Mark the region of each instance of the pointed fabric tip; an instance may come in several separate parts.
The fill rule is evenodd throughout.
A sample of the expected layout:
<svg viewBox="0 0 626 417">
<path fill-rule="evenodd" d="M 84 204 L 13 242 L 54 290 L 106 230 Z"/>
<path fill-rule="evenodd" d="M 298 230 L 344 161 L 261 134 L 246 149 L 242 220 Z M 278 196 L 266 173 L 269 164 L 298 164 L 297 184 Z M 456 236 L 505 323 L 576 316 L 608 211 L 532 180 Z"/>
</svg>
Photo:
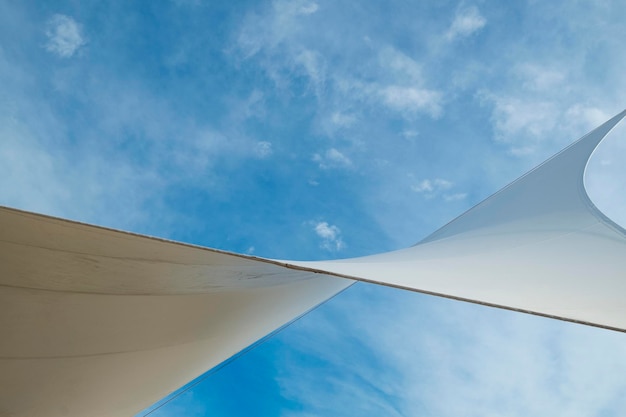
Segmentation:
<svg viewBox="0 0 626 417">
<path fill-rule="evenodd" d="M 617 330 L 626 331 L 626 235 L 623 229 L 601 213 L 590 200 L 584 188 L 584 175 L 588 160 L 596 147 L 626 115 L 623 111 L 567 148 L 444 226 L 411 248 L 362 258 L 325 262 L 299 263 L 295 265 L 310 267 L 365 281 L 535 314 Z"/>
</svg>

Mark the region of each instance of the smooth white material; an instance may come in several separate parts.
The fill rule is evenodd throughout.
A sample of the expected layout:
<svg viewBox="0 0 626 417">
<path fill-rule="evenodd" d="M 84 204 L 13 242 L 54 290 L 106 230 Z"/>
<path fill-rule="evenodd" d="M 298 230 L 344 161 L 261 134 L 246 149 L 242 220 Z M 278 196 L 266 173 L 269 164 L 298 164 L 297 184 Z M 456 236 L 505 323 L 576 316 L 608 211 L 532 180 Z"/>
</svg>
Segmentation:
<svg viewBox="0 0 626 417">
<path fill-rule="evenodd" d="M 345 288 L 356 279 L 626 331 L 626 233 L 597 210 L 586 195 L 582 181 L 587 160 L 601 139 L 626 115 L 624 111 L 564 151 L 411 248 L 373 256 L 337 261 L 313 262 L 274 261 L 216 251 L 0 207 L 0 416 L 116 416 L 133 414 Z"/>
<path fill-rule="evenodd" d="M 265 261 L 101 228 L 0 207 L 0 416 L 92 416 L 131 416 L 347 287 L 352 281 L 287 268 Z"/>
<path fill-rule="evenodd" d="M 584 171 L 590 156 L 599 143 L 626 114 L 622 112 L 546 162 L 465 213 L 411 248 L 363 258 L 324 262 L 296 262 L 298 266 L 311 267 L 347 277 L 516 310 L 624 331 L 626 327 L 626 234 L 623 229 L 604 216 L 590 201 L 584 188 Z"/>
</svg>

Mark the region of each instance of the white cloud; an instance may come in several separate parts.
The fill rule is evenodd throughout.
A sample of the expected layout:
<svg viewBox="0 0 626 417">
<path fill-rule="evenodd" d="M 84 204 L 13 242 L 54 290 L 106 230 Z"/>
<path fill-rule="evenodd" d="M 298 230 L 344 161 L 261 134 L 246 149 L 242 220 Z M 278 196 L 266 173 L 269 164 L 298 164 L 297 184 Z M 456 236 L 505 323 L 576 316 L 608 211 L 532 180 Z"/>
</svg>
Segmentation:
<svg viewBox="0 0 626 417">
<path fill-rule="evenodd" d="M 312 160 L 318 163 L 320 168 L 324 169 L 341 168 L 347 168 L 352 166 L 352 161 L 346 156 L 335 148 L 330 148 L 323 154 L 314 154 Z"/>
<path fill-rule="evenodd" d="M 411 129 L 407 129 L 407 130 L 402 131 L 401 135 L 407 139 L 412 140 L 419 136 L 419 131 Z"/>
<path fill-rule="evenodd" d="M 549 101 L 528 101 L 515 98 L 508 99 L 504 98 L 496 101 L 495 106 L 495 119 L 497 132 L 501 134 L 500 139 L 505 140 L 507 136 L 513 135 L 523 131 L 532 136 L 537 137 L 545 135 L 545 133 L 553 128 L 555 121 L 555 113 L 559 110 Z"/>
<path fill-rule="evenodd" d="M 462 200 L 466 198 L 467 197 L 467 193 L 455 193 L 453 194 L 445 194 L 443 197 L 444 201 L 449 202 Z"/>
<path fill-rule="evenodd" d="M 270 142 L 264 141 L 258 141 L 255 147 L 255 154 L 258 158 L 263 159 L 268 157 L 272 155 L 273 151 L 272 145 Z"/>
<path fill-rule="evenodd" d="M 304 49 L 303 45 L 294 42 L 306 27 L 302 23 L 319 9 L 318 3 L 301 0 L 290 1 L 286 0 L 274 0 L 270 7 L 258 13 L 250 13 L 245 18 L 237 36 L 237 47 L 244 53 L 244 57 L 248 58 L 261 52 L 272 54 L 286 52 L 282 49 L 289 44 L 288 53 L 297 55 Z M 287 61 L 287 65 L 292 64 Z"/>
<path fill-rule="evenodd" d="M 272 3 L 273 10 L 277 16 L 284 20 L 290 17 L 300 15 L 304 16 L 313 14 L 317 12 L 319 8 L 319 4 L 313 1 L 301 0 L 274 0 Z"/>
<path fill-rule="evenodd" d="M 586 126 L 593 127 L 598 126 L 608 120 L 612 115 L 596 107 L 588 106 L 584 106 L 580 104 L 575 104 L 565 110 L 565 117 L 568 119 L 578 120 Z"/>
<path fill-rule="evenodd" d="M 324 86 L 326 75 L 326 66 L 323 57 L 318 52 L 308 49 L 304 49 L 294 57 L 294 61 L 299 68 L 306 74 L 317 95 L 321 95 L 321 90 Z"/>
<path fill-rule="evenodd" d="M 301 14 L 307 15 L 312 14 L 318 11 L 319 7 L 318 3 L 312 2 L 306 2 L 308 3 L 304 3 L 300 4 L 300 6 L 298 10 Z"/>
<path fill-rule="evenodd" d="M 557 124 L 560 109 L 551 101 L 540 99 L 527 99 L 516 96 L 511 97 L 491 95 L 487 98 L 493 103 L 492 120 L 495 138 L 498 142 L 509 144 L 511 153 L 518 156 L 530 154 L 535 152 L 540 142 L 548 137 L 548 133 L 554 130 Z"/>
<path fill-rule="evenodd" d="M 352 163 L 350 159 L 348 158 L 343 154 L 337 150 L 333 148 L 330 148 L 326 153 L 326 159 L 340 165 L 351 165 Z"/>
<path fill-rule="evenodd" d="M 488 88 L 491 96 L 488 100 L 493 106 L 492 120 L 495 140 L 508 145 L 509 153 L 518 156 L 523 160 L 537 162 L 553 153 L 600 124 L 623 108 L 626 96 L 623 78 L 617 68 L 623 67 L 626 55 L 614 52 L 621 50 L 618 39 L 623 39 L 623 27 L 609 23 L 615 18 L 610 15 L 621 9 L 622 15 L 624 6 L 614 1 L 583 5 L 579 3 L 545 4 L 537 2 L 527 5 L 524 11 L 526 17 L 519 24 L 521 33 L 534 33 L 533 40 L 508 37 L 494 44 L 506 45 L 504 49 L 495 49 L 494 65 L 483 70 L 483 77 L 499 79 Z M 554 21 L 561 21 L 559 25 L 554 25 Z M 494 77 L 498 72 L 503 76 Z M 493 25 L 501 24 L 494 20 Z"/>
<path fill-rule="evenodd" d="M 443 93 L 434 89 L 424 87 L 425 83 L 421 64 L 395 48 L 387 46 L 381 48 L 378 56 L 380 68 L 387 76 L 381 76 L 378 82 L 366 84 L 365 91 L 370 90 L 381 98 L 384 105 L 407 116 L 413 115 L 417 113 L 425 113 L 436 119 L 442 114 Z"/>
<path fill-rule="evenodd" d="M 331 251 L 339 251 L 345 248 L 345 244 L 341 237 L 341 232 L 339 228 L 326 222 L 318 222 L 314 224 L 314 230 L 317 235 L 323 240 L 320 246 L 324 249 Z"/>
<path fill-rule="evenodd" d="M 572 103 L 565 100 L 561 101 L 555 98 L 533 93 L 529 94 L 516 90 L 502 94 L 483 94 L 484 101 L 492 104 L 492 124 L 496 141 L 508 145 L 510 154 L 520 157 L 532 155 L 544 150 L 546 146 L 554 145 L 554 142 L 563 141 L 562 146 L 607 120 L 611 115 L 597 107 Z"/>
<path fill-rule="evenodd" d="M 434 179 L 424 179 L 416 182 L 410 185 L 411 190 L 419 194 L 423 195 L 424 198 L 431 199 L 439 197 L 446 202 L 452 202 L 462 200 L 467 197 L 467 193 L 463 193 L 459 192 L 455 193 L 445 192 L 454 188 L 454 182 L 440 178 L 436 178 Z"/>
<path fill-rule="evenodd" d="M 420 181 L 416 184 L 410 186 L 413 192 L 422 193 L 430 194 L 441 191 L 449 189 L 453 186 L 453 183 L 447 180 L 439 178 L 434 179 L 425 179 Z"/>
<path fill-rule="evenodd" d="M 345 137 L 346 130 L 360 127 L 356 124 L 359 120 L 359 116 L 348 111 L 344 111 L 337 109 L 324 109 L 319 118 L 320 126 L 319 124 L 319 129 L 323 134 L 329 138 Z M 349 138 L 356 139 L 351 134 Z"/>
<path fill-rule="evenodd" d="M 350 114 L 346 114 L 337 111 L 331 114 L 330 120 L 332 124 L 338 127 L 345 128 L 352 126 L 357 120 L 355 116 Z"/>
<path fill-rule="evenodd" d="M 430 87 L 418 61 L 392 45 L 385 42 L 375 44 L 370 41 L 364 43 L 363 36 L 346 38 L 341 30 L 327 27 L 320 19 L 310 18 L 306 11 L 317 11 L 317 7 L 302 1 L 291 2 L 275 1 L 272 7 L 247 16 L 236 35 L 235 56 L 243 60 L 253 60 L 258 63 L 278 91 L 284 92 L 288 100 L 293 98 L 293 87 L 297 85 L 296 92 L 305 81 L 304 95 L 311 94 L 317 99 L 320 128 L 326 135 L 333 137 L 338 128 L 355 128 L 354 120 L 359 120 L 371 109 L 377 110 L 381 107 L 397 112 L 408 119 L 422 113 L 436 118 L 442 115 L 444 93 Z M 353 64 L 354 60 L 361 62 L 356 72 Z M 340 37 L 341 42 L 329 41 Z M 327 35 L 318 36 L 322 31 Z"/>
<path fill-rule="evenodd" d="M 469 36 L 483 28 L 487 22 L 485 18 L 481 15 L 479 11 L 475 6 L 472 6 L 467 8 L 458 10 L 452 23 L 445 35 L 446 39 L 451 41 L 457 38 L 465 37 Z"/>
<path fill-rule="evenodd" d="M 566 79 L 566 74 L 564 71 L 554 68 L 545 67 L 537 64 L 525 63 L 518 66 L 515 71 L 521 79 L 523 86 L 528 89 L 541 92 L 557 88 L 568 88 L 564 83 Z"/>
<path fill-rule="evenodd" d="M 388 46 L 381 49 L 379 57 L 381 67 L 389 69 L 393 74 L 395 78 L 400 78 L 412 83 L 421 83 L 423 80 L 422 67 L 418 62 L 395 48 Z"/>
<path fill-rule="evenodd" d="M 441 115 L 442 108 L 441 104 L 442 100 L 442 96 L 440 92 L 432 90 L 422 89 L 412 87 L 392 86 L 381 89 L 381 93 L 385 104 L 389 107 L 400 112 L 412 114 L 422 112 L 428 113 L 433 117 L 437 117 Z"/>
<path fill-rule="evenodd" d="M 72 57 L 80 47 L 84 45 L 86 42 L 82 33 L 82 27 L 75 20 L 68 16 L 60 14 L 55 14 L 47 22 L 46 34 L 48 41 L 45 46 L 48 51 L 56 54 L 61 57 L 66 58 Z"/>
</svg>

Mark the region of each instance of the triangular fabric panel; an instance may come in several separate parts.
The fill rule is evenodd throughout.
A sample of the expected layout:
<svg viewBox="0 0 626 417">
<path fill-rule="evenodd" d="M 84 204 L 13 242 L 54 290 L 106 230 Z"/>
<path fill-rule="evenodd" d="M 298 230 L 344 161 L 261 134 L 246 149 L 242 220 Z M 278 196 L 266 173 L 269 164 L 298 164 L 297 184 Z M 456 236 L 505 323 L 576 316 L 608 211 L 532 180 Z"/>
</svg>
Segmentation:
<svg viewBox="0 0 626 417">
<path fill-rule="evenodd" d="M 352 281 L 287 268 L 255 259 L 3 208 L 0 212 L 0 416 L 82 416 L 131 416 L 347 287 Z"/>
<path fill-rule="evenodd" d="M 325 262 L 299 262 L 294 265 L 314 268 L 357 279 L 449 297 L 619 330 L 626 331 L 626 232 L 605 216 L 593 205 L 584 188 L 584 175 L 588 160 L 599 143 L 626 114 L 622 112 L 552 158 L 460 216 L 413 247 L 398 251 L 360 258 Z"/>
</svg>

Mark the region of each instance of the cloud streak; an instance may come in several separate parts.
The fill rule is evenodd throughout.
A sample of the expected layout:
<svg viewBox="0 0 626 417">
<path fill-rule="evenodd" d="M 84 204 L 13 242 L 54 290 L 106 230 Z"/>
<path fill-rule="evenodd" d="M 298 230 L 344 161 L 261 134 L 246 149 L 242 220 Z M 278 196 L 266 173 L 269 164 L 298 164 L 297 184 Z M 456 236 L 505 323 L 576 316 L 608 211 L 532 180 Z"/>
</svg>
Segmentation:
<svg viewBox="0 0 626 417">
<path fill-rule="evenodd" d="M 313 155 L 312 160 L 317 163 L 321 169 L 326 170 L 336 168 L 348 168 L 352 166 L 352 161 L 348 157 L 338 150 L 334 148 L 327 149 L 323 154 L 317 153 Z"/>
<path fill-rule="evenodd" d="M 487 21 L 480 13 L 477 7 L 472 6 L 458 10 L 450 27 L 444 37 L 449 41 L 456 40 L 454 39 L 467 37 L 474 34 L 480 30 L 486 25 Z"/>
<path fill-rule="evenodd" d="M 463 200 L 467 197 L 467 193 L 457 192 L 451 192 L 455 184 L 448 180 L 440 178 L 435 178 L 433 179 L 425 179 L 415 182 L 409 186 L 412 191 L 421 195 L 426 199 L 431 199 L 439 197 L 446 202 L 453 202 Z"/>
</svg>

